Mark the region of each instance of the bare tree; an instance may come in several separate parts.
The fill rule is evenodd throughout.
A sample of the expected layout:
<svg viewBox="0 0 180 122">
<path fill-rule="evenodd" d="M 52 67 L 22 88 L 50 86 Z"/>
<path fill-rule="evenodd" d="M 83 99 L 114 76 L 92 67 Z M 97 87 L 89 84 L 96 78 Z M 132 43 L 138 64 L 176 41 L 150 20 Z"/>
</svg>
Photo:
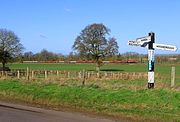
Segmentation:
<svg viewBox="0 0 180 122">
<path fill-rule="evenodd" d="M 23 56 L 23 59 L 27 61 L 33 61 L 34 60 L 34 56 L 33 52 L 29 51 L 30 52 L 25 52 Z"/>
<path fill-rule="evenodd" d="M 37 59 L 35 60 L 42 61 L 57 61 L 59 58 L 58 54 L 51 52 L 45 49 L 44 49 L 42 50 L 41 51 L 41 52 L 34 55 L 34 57 Z"/>
<path fill-rule="evenodd" d="M 96 70 L 99 71 L 100 69 L 101 62 L 101 58 L 105 57 L 106 56 L 113 55 L 118 53 L 118 48 L 119 48 L 115 38 L 111 38 L 107 39 L 107 35 L 108 36 L 110 31 L 105 25 L 101 24 L 95 24 L 89 25 L 85 27 L 80 34 L 76 39 L 73 46 L 71 47 L 79 53 L 79 55 L 86 57 L 90 57 L 96 61 L 97 67 L 96 65 Z"/>
<path fill-rule="evenodd" d="M 3 66 L 3 70 L 5 69 L 5 65 L 9 60 L 10 59 L 14 57 L 15 57 L 20 54 L 23 48 L 22 44 L 21 44 L 19 39 L 15 34 L 14 32 L 4 29 L 0 29 L 0 61 L 1 61 Z"/>
</svg>

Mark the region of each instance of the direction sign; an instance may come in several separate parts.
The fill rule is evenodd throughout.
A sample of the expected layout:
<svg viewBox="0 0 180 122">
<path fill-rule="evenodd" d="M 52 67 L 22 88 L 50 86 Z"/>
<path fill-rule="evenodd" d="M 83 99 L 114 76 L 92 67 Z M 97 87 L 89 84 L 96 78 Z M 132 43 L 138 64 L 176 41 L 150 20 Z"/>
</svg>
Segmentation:
<svg viewBox="0 0 180 122">
<path fill-rule="evenodd" d="M 153 48 L 162 50 L 175 51 L 177 50 L 177 47 L 173 45 L 160 44 L 154 43 L 153 46 Z"/>
<path fill-rule="evenodd" d="M 146 47 L 149 41 L 150 43 L 151 39 L 151 36 L 147 36 L 139 38 L 138 38 L 135 40 L 128 41 L 128 45 L 135 46 L 137 46 Z"/>
<path fill-rule="evenodd" d="M 141 45 L 138 41 L 134 40 L 130 40 L 132 41 L 128 41 L 128 45 L 135 46 L 141 46 Z"/>
<path fill-rule="evenodd" d="M 145 43 L 147 43 L 151 41 L 151 36 L 144 36 L 146 37 L 137 38 L 136 41 L 137 41 L 143 45 Z"/>
</svg>

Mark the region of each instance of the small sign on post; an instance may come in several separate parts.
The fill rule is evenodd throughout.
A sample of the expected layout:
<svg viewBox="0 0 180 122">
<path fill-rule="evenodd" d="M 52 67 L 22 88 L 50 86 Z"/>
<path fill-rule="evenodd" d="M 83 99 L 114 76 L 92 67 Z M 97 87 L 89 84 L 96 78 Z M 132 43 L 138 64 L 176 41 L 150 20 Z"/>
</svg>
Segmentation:
<svg viewBox="0 0 180 122">
<path fill-rule="evenodd" d="M 128 45 L 135 46 L 144 47 L 148 47 L 148 88 L 150 89 L 154 88 L 154 66 L 155 58 L 154 49 L 166 50 L 171 51 L 176 51 L 177 49 L 177 47 L 172 45 L 160 44 L 156 44 L 155 41 L 155 33 L 152 32 L 148 34 L 148 36 L 143 37 L 135 39 L 135 40 L 128 41 Z M 172 80 L 171 85 L 172 87 L 175 78 L 172 77 Z"/>
</svg>

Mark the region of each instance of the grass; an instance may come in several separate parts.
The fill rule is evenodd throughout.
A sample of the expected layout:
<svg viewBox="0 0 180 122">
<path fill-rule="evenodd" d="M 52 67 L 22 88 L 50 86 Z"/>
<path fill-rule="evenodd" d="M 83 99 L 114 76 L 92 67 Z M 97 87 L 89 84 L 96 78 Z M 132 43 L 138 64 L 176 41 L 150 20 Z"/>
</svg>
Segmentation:
<svg viewBox="0 0 180 122">
<path fill-rule="evenodd" d="M 166 122 L 175 121 L 180 121 L 180 92 L 176 91 L 172 91 L 167 89 L 158 88 L 153 90 L 141 89 L 134 90 L 125 87 L 123 88 L 113 89 L 97 85 L 93 83 L 85 86 L 77 85 L 70 85 L 49 83 L 35 82 L 25 82 L 14 80 L 0 80 L 0 93 L 1 99 L 5 97 L 6 98 L 14 100 L 17 100 L 33 104 L 37 104 L 58 109 L 64 106 L 84 111 L 88 111 L 92 112 L 101 113 L 108 115 L 120 117 L 127 117 L 132 119 L 130 120 L 141 121 L 148 121 L 146 120 L 155 121 L 168 121 Z M 115 84 L 122 81 L 114 81 L 110 84 Z"/>
<path fill-rule="evenodd" d="M 81 86 L 82 81 L 71 80 L 61 81 L 42 81 L 24 82 L 15 80 L 0 80 L 0 99 L 6 98 L 11 100 L 15 100 L 48 107 L 59 109 L 62 107 L 66 107 L 78 110 L 94 112 L 103 114 L 108 115 L 129 118 L 133 120 L 140 121 L 145 121 L 149 120 L 154 121 L 180 121 L 180 93 L 178 89 L 180 88 L 180 76 L 178 75 L 180 72 L 180 64 L 173 65 L 169 64 L 158 65 L 158 63 L 155 67 L 155 72 L 160 74 L 163 77 L 156 77 L 155 82 L 155 90 L 147 90 L 147 79 L 125 80 L 108 80 L 86 81 L 86 86 Z M 25 69 L 28 67 L 34 70 L 55 70 L 78 71 L 82 71 L 83 69 L 91 71 L 95 69 L 95 64 L 28 64 L 8 64 L 9 67 L 13 69 Z M 106 64 L 101 67 L 101 71 L 126 72 L 147 72 L 147 65 L 143 64 Z M 175 89 L 170 89 L 170 74 L 172 65 L 176 67 L 176 83 Z"/>
<path fill-rule="evenodd" d="M 26 69 L 28 66 L 30 69 L 37 70 L 63 70 L 76 71 L 80 71 L 84 69 L 87 70 L 95 70 L 95 64 L 52 64 L 34 63 L 16 63 L 14 64 L 8 64 L 7 66 L 13 69 Z M 145 64 L 105 64 L 101 67 L 101 71 L 112 71 L 129 72 L 146 72 L 147 70 L 147 65 Z M 173 66 L 175 66 L 178 73 L 179 71 L 180 73 L 180 65 L 176 64 L 177 65 L 169 64 L 158 65 L 160 64 L 156 65 L 155 66 L 155 71 L 157 72 L 165 75 L 170 73 L 172 65 Z M 1 67 L 1 63 L 0 65 Z"/>
<path fill-rule="evenodd" d="M 95 64 L 46 64 L 40 63 L 42 64 L 36 63 L 23 63 L 19 64 L 17 63 L 15 64 L 10 64 L 6 65 L 13 69 L 26 69 L 28 66 L 30 69 L 37 70 L 54 70 L 71 71 L 82 71 L 83 69 L 88 70 L 90 71 L 95 70 Z M 101 67 L 101 71 L 110 71 L 117 72 L 115 71 L 122 72 L 147 72 L 147 65 L 145 64 L 105 64 Z M 171 67 L 174 66 L 176 67 L 176 82 L 177 86 L 180 86 L 180 76 L 177 74 L 180 74 L 180 65 L 178 64 L 165 64 L 161 65 L 159 64 L 155 64 L 155 73 L 156 73 L 160 74 L 163 78 L 164 82 L 166 82 L 170 83 L 171 75 Z"/>
<path fill-rule="evenodd" d="M 10 64 L 6 65 L 13 69 L 26 69 L 28 66 L 30 69 L 37 70 L 64 70 L 68 71 L 66 70 L 71 71 L 80 71 L 84 69 L 89 70 L 95 70 L 95 65 L 93 64 L 51 64 L 35 63 L 24 63 L 22 64 Z"/>
</svg>

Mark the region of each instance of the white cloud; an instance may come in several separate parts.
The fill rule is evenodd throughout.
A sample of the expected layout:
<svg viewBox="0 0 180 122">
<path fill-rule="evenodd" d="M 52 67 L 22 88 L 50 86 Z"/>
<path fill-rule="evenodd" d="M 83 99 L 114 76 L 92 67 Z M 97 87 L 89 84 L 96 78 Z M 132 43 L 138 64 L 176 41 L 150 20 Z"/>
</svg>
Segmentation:
<svg viewBox="0 0 180 122">
<path fill-rule="evenodd" d="M 69 8 L 68 8 L 63 9 L 67 12 L 71 12 L 72 10 Z"/>
</svg>

